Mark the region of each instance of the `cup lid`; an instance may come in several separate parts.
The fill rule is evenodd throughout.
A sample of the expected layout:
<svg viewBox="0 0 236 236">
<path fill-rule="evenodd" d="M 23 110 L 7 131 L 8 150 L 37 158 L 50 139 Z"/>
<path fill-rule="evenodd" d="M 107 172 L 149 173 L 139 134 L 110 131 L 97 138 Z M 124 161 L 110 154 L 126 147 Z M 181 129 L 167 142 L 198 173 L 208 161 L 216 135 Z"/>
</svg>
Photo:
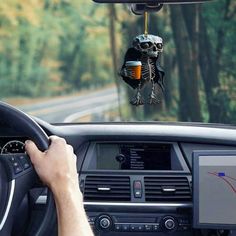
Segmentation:
<svg viewBox="0 0 236 236">
<path fill-rule="evenodd" d="M 126 61 L 126 66 L 138 66 L 142 65 L 141 61 Z"/>
</svg>

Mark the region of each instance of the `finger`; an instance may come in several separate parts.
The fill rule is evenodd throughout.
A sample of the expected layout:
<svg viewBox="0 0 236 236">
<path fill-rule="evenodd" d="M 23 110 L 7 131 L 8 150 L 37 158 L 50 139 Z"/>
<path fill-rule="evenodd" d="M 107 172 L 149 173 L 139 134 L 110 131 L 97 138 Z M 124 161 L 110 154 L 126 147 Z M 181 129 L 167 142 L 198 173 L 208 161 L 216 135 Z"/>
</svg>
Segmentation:
<svg viewBox="0 0 236 236">
<path fill-rule="evenodd" d="M 28 139 L 25 143 L 25 149 L 28 154 L 29 155 L 31 160 L 33 164 L 40 160 L 40 159 L 43 155 L 43 154 L 37 147 L 34 142 L 33 142 L 29 140 Z"/>
<path fill-rule="evenodd" d="M 66 144 L 66 143 L 65 139 L 61 138 L 57 136 L 53 135 L 54 136 L 50 136 L 49 138 L 51 142 L 51 144 L 55 144 L 58 143 L 62 144 Z"/>
<path fill-rule="evenodd" d="M 72 146 L 71 145 L 67 145 L 67 149 L 72 152 L 74 152 L 74 150 Z"/>
<path fill-rule="evenodd" d="M 52 141 L 52 142 L 61 138 L 57 137 L 59 136 L 53 135 L 48 138 Z"/>
</svg>

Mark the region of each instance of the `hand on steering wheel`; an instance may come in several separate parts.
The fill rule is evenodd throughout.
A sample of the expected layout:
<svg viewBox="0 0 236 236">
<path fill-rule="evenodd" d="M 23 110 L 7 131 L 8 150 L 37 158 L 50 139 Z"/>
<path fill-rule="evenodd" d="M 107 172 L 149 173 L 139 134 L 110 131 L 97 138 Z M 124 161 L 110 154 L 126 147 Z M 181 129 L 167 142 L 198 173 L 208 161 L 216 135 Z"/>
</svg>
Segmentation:
<svg viewBox="0 0 236 236">
<path fill-rule="evenodd" d="M 37 175 L 33 167 L 27 154 L 11 154 L 7 155 L 0 155 L 0 227 L 0 236 L 7 236 L 11 234 L 16 211 L 23 198 L 26 194 L 34 185 L 38 181 Z M 43 151 L 48 149 L 49 140 L 47 135 L 37 123 L 24 113 L 9 105 L 2 102 L 0 102 L 0 122 L 2 125 L 10 127 L 12 130 L 16 130 L 36 143 L 40 150 Z M 53 199 L 49 190 L 48 192 L 46 208 L 44 216 L 41 221 L 33 230 L 29 229 L 27 234 L 40 236 L 47 235 L 52 221 L 55 225 L 55 209 Z"/>
<path fill-rule="evenodd" d="M 64 139 L 56 136 L 51 136 L 50 139 L 51 143 L 48 150 L 44 152 L 40 151 L 35 144 L 35 143 L 29 140 L 26 143 L 25 148 L 31 159 L 33 165 L 38 175 L 43 182 L 45 184 L 51 189 L 54 194 L 61 190 L 67 189 L 68 186 L 71 186 L 73 188 L 77 188 L 79 185 L 77 170 L 76 165 L 76 157 L 73 151 L 72 146 L 68 145 Z M 67 158 L 67 160 L 64 159 Z"/>
</svg>

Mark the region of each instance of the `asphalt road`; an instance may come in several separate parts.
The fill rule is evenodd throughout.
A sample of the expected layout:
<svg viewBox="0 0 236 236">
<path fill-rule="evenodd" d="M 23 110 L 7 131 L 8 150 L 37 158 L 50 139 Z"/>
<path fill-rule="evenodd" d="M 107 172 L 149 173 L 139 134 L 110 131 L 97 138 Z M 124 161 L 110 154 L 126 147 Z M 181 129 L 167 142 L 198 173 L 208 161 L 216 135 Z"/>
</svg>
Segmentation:
<svg viewBox="0 0 236 236">
<path fill-rule="evenodd" d="M 31 115 L 42 119 L 50 123 L 67 122 L 79 121 L 81 119 L 86 116 L 92 116 L 97 121 L 101 121 L 102 114 L 104 114 L 104 112 L 118 107 L 118 97 L 117 93 L 116 88 L 107 88 L 107 89 L 91 92 L 84 94 L 72 97 L 61 98 L 56 100 L 54 99 L 45 102 L 41 102 L 29 105 L 19 106 L 18 107 L 25 112 Z"/>
</svg>

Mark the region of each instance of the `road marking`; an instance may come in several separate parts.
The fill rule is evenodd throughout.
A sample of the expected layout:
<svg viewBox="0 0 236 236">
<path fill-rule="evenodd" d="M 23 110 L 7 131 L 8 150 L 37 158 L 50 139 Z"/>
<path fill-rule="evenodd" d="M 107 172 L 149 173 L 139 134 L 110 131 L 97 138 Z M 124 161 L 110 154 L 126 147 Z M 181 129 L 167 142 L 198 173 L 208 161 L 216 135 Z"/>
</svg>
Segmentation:
<svg viewBox="0 0 236 236">
<path fill-rule="evenodd" d="M 117 97 L 112 94 L 108 94 L 110 95 L 106 95 L 93 98 L 95 97 L 92 97 L 90 98 L 85 101 L 75 101 L 72 103 L 61 104 L 54 107 L 50 107 L 41 109 L 34 111 L 28 111 L 28 114 L 35 116 L 39 116 L 46 115 L 57 112 L 64 111 L 69 108 L 79 108 L 83 106 L 89 105 L 94 102 L 100 102 L 109 101 L 109 103 L 115 101 L 113 100 L 117 100 Z"/>
<path fill-rule="evenodd" d="M 72 114 L 66 117 L 63 122 L 68 123 L 70 123 L 79 119 L 85 116 L 97 113 L 100 113 L 114 108 L 118 107 L 118 103 L 116 103 L 111 106 L 111 104 L 101 105 L 95 108 L 92 108 L 78 112 Z"/>
</svg>

